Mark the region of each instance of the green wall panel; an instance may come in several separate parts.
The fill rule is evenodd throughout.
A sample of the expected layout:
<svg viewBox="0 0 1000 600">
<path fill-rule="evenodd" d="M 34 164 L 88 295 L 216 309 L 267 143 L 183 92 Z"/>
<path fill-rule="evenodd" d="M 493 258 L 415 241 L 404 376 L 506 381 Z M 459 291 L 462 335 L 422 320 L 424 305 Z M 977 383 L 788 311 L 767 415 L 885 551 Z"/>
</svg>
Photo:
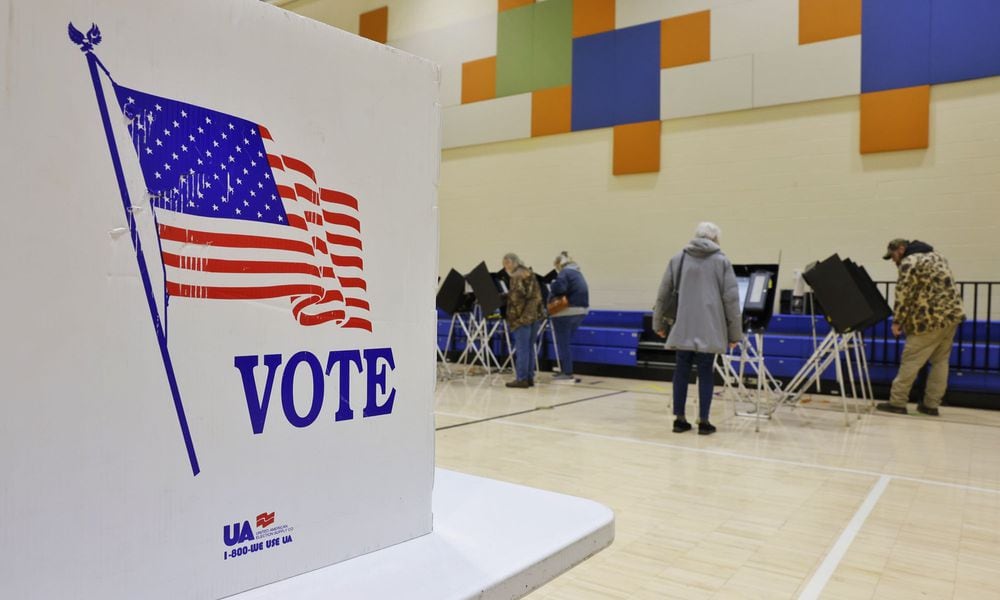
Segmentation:
<svg viewBox="0 0 1000 600">
<path fill-rule="evenodd" d="M 533 49 L 532 66 L 532 90 L 536 90 L 572 84 L 572 25 L 573 7 L 572 0 L 548 0 L 534 5 Z"/>
<path fill-rule="evenodd" d="M 507 96 L 532 91 L 532 74 L 535 4 L 501 12 L 498 16 L 497 47 L 497 70 L 496 93 L 497 97 Z"/>
</svg>

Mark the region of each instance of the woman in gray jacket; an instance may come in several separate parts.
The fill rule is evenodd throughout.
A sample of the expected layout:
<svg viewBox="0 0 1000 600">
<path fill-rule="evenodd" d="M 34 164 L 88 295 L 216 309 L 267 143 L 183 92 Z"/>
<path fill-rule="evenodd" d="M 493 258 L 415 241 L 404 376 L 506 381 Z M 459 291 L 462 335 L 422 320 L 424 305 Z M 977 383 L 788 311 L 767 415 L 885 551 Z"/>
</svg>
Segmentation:
<svg viewBox="0 0 1000 600">
<path fill-rule="evenodd" d="M 717 430 L 708 420 L 714 388 L 713 368 L 716 354 L 722 353 L 736 345 L 742 337 L 742 321 L 739 305 L 739 289 L 731 263 L 721 251 L 719 244 L 720 230 L 714 223 L 703 222 L 696 227 L 694 239 L 678 254 L 671 258 L 659 288 L 653 322 L 660 337 L 666 337 L 663 308 L 674 292 L 674 287 L 678 288 L 677 317 L 671 325 L 665 348 L 676 350 L 676 367 L 673 378 L 674 433 L 682 433 L 692 428 L 685 415 L 688 382 L 693 363 L 697 369 L 699 396 L 699 420 L 698 433 L 705 436 Z"/>
</svg>

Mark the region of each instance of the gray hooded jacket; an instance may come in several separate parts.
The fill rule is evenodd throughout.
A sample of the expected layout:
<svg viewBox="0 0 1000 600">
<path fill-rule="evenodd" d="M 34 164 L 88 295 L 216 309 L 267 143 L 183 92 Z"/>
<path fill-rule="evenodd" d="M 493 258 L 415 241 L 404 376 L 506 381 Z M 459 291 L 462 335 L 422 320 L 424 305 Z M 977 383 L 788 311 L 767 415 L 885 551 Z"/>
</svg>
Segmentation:
<svg viewBox="0 0 1000 600">
<path fill-rule="evenodd" d="M 662 320 L 660 307 L 665 306 L 674 289 L 675 277 L 682 255 L 686 254 L 680 279 L 677 318 L 670 330 L 666 343 L 666 348 L 710 353 L 724 353 L 729 342 L 739 342 L 742 337 L 742 319 L 739 307 L 739 289 L 731 263 L 715 242 L 704 238 L 695 238 L 684 249 L 670 260 L 659 287 L 653 323 L 655 328 Z"/>
</svg>

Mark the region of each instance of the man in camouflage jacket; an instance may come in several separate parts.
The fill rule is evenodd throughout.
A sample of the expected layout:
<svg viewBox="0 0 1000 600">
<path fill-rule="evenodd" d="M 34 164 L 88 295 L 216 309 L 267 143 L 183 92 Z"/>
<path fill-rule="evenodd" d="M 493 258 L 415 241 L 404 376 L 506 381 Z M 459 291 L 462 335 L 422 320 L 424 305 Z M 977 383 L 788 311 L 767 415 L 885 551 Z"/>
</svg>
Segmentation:
<svg viewBox="0 0 1000 600">
<path fill-rule="evenodd" d="M 537 280 L 532 270 L 525 266 L 516 254 L 510 253 L 503 257 L 503 266 L 510 279 L 510 287 L 506 305 L 506 319 L 514 346 L 514 362 L 516 379 L 508 383 L 506 387 L 523 388 L 534 385 L 535 362 L 534 343 L 538 333 L 540 322 L 545 316 L 541 291 Z"/>
<path fill-rule="evenodd" d="M 931 365 L 923 401 L 916 406 L 919 412 L 935 416 L 939 414 L 938 409 L 947 387 L 949 360 L 956 329 L 964 319 L 962 301 L 947 261 L 928 244 L 916 240 L 894 239 L 889 244 L 884 259 L 892 259 L 898 267 L 899 275 L 895 292 L 895 301 L 892 331 L 895 336 L 906 335 L 906 341 L 898 373 L 892 384 L 889 402 L 877 405 L 878 410 L 906 414 L 906 405 L 911 388 L 918 373 L 928 361 Z"/>
</svg>

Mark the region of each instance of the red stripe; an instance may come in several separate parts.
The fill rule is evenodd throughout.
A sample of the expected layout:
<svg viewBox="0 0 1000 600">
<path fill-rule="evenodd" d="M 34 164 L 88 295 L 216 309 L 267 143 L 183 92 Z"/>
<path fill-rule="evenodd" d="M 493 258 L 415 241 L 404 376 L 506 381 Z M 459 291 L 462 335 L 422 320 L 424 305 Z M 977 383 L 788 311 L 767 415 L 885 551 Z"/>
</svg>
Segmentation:
<svg viewBox="0 0 1000 600">
<path fill-rule="evenodd" d="M 284 170 L 284 166 L 280 157 L 271 154 L 267 154 L 268 163 L 271 167 L 275 169 Z"/>
<path fill-rule="evenodd" d="M 319 199 L 316 191 L 301 183 L 295 183 L 295 190 L 298 195 L 304 199 L 318 206 L 319 204 Z"/>
<path fill-rule="evenodd" d="M 297 215 L 291 214 L 287 215 L 289 225 L 298 229 L 304 230 L 308 230 L 305 219 Z"/>
<path fill-rule="evenodd" d="M 337 245 L 354 247 L 362 250 L 362 243 L 360 239 L 352 237 L 327 233 L 326 236 L 328 242 Z"/>
<path fill-rule="evenodd" d="M 242 300 L 249 300 L 275 298 L 307 294 L 318 295 L 324 292 L 323 286 L 303 284 L 251 287 L 232 287 L 200 286 L 167 281 L 167 294 L 176 297 L 183 297 L 213 299 Z"/>
<path fill-rule="evenodd" d="M 286 250 L 312 255 L 314 249 L 304 242 L 285 239 L 250 235 L 212 233 L 185 229 L 161 224 L 159 228 L 161 239 L 171 241 L 201 245 L 237 248 L 256 248 Z"/>
<path fill-rule="evenodd" d="M 305 175 L 310 178 L 314 182 L 316 182 L 315 174 L 312 168 L 306 163 L 298 159 L 286 155 L 282 155 L 285 166 L 289 168 Z"/>
<path fill-rule="evenodd" d="M 343 288 L 358 288 L 367 290 L 367 285 L 365 280 L 361 278 L 351 277 L 339 277 L 338 280 Z"/>
<path fill-rule="evenodd" d="M 320 254 L 327 254 L 328 250 L 327 246 L 324 240 L 314 236 L 312 240 L 313 248 Z"/>
<path fill-rule="evenodd" d="M 357 308 L 361 308 L 365 310 L 370 310 L 370 306 L 369 302 L 361 299 L 348 297 L 350 298 L 346 298 L 345 302 L 347 306 Z"/>
<path fill-rule="evenodd" d="M 317 315 L 305 314 L 300 314 L 297 318 L 298 322 L 304 326 L 311 326 L 320 325 L 334 320 L 339 321 L 343 320 L 347 316 L 343 310 L 335 310 L 333 311 L 328 311 Z"/>
<path fill-rule="evenodd" d="M 363 269 L 363 260 L 361 257 L 351 256 L 343 256 L 332 254 L 330 254 L 331 261 L 334 266 L 341 267 L 352 267 L 360 269 Z"/>
<path fill-rule="evenodd" d="M 351 317 L 346 323 L 342 324 L 341 328 L 350 328 L 363 329 L 372 332 L 372 323 L 368 320 L 355 317 Z"/>
<path fill-rule="evenodd" d="M 324 226 L 323 216 L 316 212 L 312 211 L 304 211 L 306 221 L 315 225 L 320 226 Z"/>
<path fill-rule="evenodd" d="M 276 186 L 279 192 L 279 196 L 284 199 L 296 200 L 296 196 L 295 191 L 292 187 L 284 185 L 278 184 Z"/>
<path fill-rule="evenodd" d="M 273 141 L 273 139 L 267 128 L 261 125 L 257 125 L 262 138 Z"/>
<path fill-rule="evenodd" d="M 359 219 L 346 215 L 338 213 L 334 213 L 327 211 L 323 211 L 323 218 L 329 223 L 350 227 L 356 230 L 360 233 L 361 224 Z"/>
<path fill-rule="evenodd" d="M 299 319 L 304 310 L 312 306 L 334 303 L 340 304 L 344 302 L 344 298 L 342 294 L 339 290 L 326 290 L 322 296 L 317 294 L 311 295 L 300 300 L 292 299 L 297 303 L 293 305 L 292 311 L 294 318 Z M 338 309 L 342 313 L 342 309 Z"/>
<path fill-rule="evenodd" d="M 351 207 L 351 208 L 358 209 L 358 202 L 356 198 L 346 193 L 324 188 L 320 188 L 320 196 L 321 200 Z"/>
<path fill-rule="evenodd" d="M 317 266 L 312 264 L 301 262 L 269 261 L 254 261 L 185 257 L 172 253 L 162 252 L 163 261 L 166 266 L 187 270 L 215 273 L 244 273 L 265 274 L 298 273 L 319 277 L 334 278 L 333 267 Z"/>
</svg>

